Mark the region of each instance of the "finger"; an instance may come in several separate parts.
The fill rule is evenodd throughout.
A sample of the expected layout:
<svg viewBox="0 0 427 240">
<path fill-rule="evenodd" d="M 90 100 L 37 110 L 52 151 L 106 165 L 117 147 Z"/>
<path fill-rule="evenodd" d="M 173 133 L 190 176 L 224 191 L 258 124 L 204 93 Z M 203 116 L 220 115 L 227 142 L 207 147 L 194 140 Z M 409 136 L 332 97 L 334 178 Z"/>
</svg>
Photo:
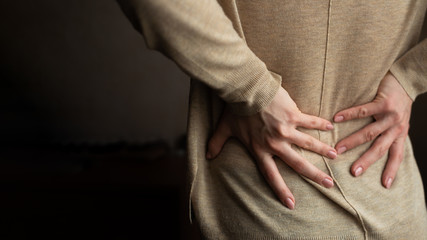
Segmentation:
<svg viewBox="0 0 427 240">
<path fill-rule="evenodd" d="M 300 117 L 297 122 L 297 126 L 298 126 L 309 129 L 313 129 L 326 130 L 331 130 L 334 128 L 333 127 L 332 123 L 324 119 L 314 116 L 302 113 Z"/>
<path fill-rule="evenodd" d="M 381 106 L 378 102 L 371 102 L 366 104 L 346 109 L 337 113 L 334 117 L 334 121 L 337 122 L 341 122 L 350 120 L 354 119 L 365 118 L 369 116 L 371 116 L 381 112 L 382 107 Z"/>
<path fill-rule="evenodd" d="M 404 142 L 406 138 L 406 135 L 399 138 L 392 144 L 390 148 L 388 160 L 385 168 L 383 173 L 382 180 L 383 186 L 388 189 L 390 188 L 394 180 L 400 165 L 403 159 L 404 149 Z"/>
<path fill-rule="evenodd" d="M 355 133 L 347 137 L 340 141 L 336 144 L 335 148 L 339 155 L 346 151 L 354 148 L 362 144 L 373 140 L 379 136 L 382 133 L 388 129 L 393 125 L 391 118 L 385 118 L 381 120 L 371 123 Z"/>
<path fill-rule="evenodd" d="M 328 145 L 309 135 L 296 130 L 295 131 L 292 135 L 291 141 L 298 146 L 303 148 L 320 154 L 329 158 L 334 159 L 337 157 L 337 153 L 335 149 Z"/>
<path fill-rule="evenodd" d="M 332 178 L 317 168 L 312 164 L 303 158 L 289 146 L 285 146 L 281 150 L 276 152 L 275 155 L 282 159 L 283 161 L 298 173 L 305 176 L 310 179 L 323 186 L 327 188 L 333 187 L 334 185 Z"/>
<path fill-rule="evenodd" d="M 257 159 L 259 168 L 264 177 L 276 195 L 282 203 L 290 209 L 294 209 L 295 205 L 295 199 L 289 188 L 288 188 L 283 179 L 271 154 L 264 153 L 262 154 L 256 154 Z"/>
<path fill-rule="evenodd" d="M 356 161 L 353 163 L 351 171 L 355 177 L 359 176 L 371 166 L 375 162 L 383 156 L 389 149 L 391 145 L 395 140 L 398 136 L 398 133 L 392 129 L 388 130 L 382 135 L 376 139 L 372 146 Z"/>
<path fill-rule="evenodd" d="M 206 156 L 207 159 L 212 159 L 216 157 L 221 151 L 225 143 L 231 135 L 231 130 L 228 124 L 223 120 L 222 119 L 218 126 L 208 143 L 208 148 Z"/>
</svg>

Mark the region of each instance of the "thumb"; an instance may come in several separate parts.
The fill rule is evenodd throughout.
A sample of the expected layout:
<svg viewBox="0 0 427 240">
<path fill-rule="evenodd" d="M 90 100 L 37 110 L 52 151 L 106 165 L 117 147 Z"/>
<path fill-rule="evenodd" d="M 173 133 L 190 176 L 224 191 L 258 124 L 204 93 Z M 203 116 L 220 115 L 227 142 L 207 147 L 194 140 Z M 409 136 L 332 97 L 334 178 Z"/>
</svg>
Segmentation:
<svg viewBox="0 0 427 240">
<path fill-rule="evenodd" d="M 216 157 L 221 151 L 225 143 L 231 135 L 231 130 L 230 128 L 225 121 L 221 121 L 218 126 L 208 143 L 208 147 L 206 157 L 208 159 L 212 159 Z"/>
</svg>

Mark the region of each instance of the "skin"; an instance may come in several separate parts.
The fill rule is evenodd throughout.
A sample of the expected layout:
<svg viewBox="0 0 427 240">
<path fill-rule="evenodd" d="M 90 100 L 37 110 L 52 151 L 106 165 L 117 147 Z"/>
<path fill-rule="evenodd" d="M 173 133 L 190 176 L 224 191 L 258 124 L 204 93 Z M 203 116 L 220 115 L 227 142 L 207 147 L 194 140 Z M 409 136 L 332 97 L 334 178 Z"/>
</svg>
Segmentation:
<svg viewBox="0 0 427 240">
<path fill-rule="evenodd" d="M 311 179 L 321 185 L 328 188 L 333 187 L 333 181 L 330 176 L 321 171 L 301 156 L 291 148 L 291 143 L 306 149 L 331 158 L 335 158 L 337 154 L 334 148 L 325 144 L 314 138 L 295 129 L 299 127 L 328 131 L 333 128 L 331 122 L 320 118 L 302 113 L 297 107 L 295 103 L 284 89 L 280 88 L 271 103 L 259 113 L 251 116 L 237 116 L 232 114 L 228 108 L 225 109 L 214 134 L 208 144 L 208 151 L 206 157 L 210 159 L 214 158 L 218 155 L 228 138 L 234 137 L 240 140 L 250 152 L 255 159 L 261 172 L 275 193 L 284 205 L 291 209 L 295 208 L 295 198 L 285 183 L 278 170 L 274 157 L 276 156 L 282 160 L 297 172 Z"/>
<path fill-rule="evenodd" d="M 408 134 L 411 109 L 413 101 L 391 73 L 387 73 L 380 83 L 375 99 L 369 103 L 344 110 L 337 113 L 334 117 L 334 122 L 341 122 L 359 118 L 374 117 L 375 121 L 349 136 L 338 142 L 335 147 L 339 154 L 356 147 L 366 142 L 374 140 L 370 148 L 357 160 L 352 164 L 351 171 L 355 177 L 359 176 L 364 172 L 375 162 L 383 156 L 388 153 L 388 160 L 382 175 L 382 183 L 384 187 L 390 188 L 394 180 L 404 155 L 404 143 Z"/>
<path fill-rule="evenodd" d="M 354 176 L 360 176 L 373 163 L 389 152 L 388 160 L 382 176 L 383 187 L 390 188 L 403 157 L 404 143 L 408 133 L 412 101 L 392 74 L 388 73 L 382 80 L 378 89 L 376 98 L 371 102 L 363 105 L 354 107 L 338 112 L 334 117 L 334 122 L 341 122 L 359 118 L 374 117 L 376 121 L 338 142 L 335 149 L 306 134 L 295 129 L 298 127 L 328 131 L 333 129 L 332 123 L 324 119 L 302 113 L 284 89 L 280 88 L 271 103 L 257 114 L 250 116 L 236 116 L 226 107 L 215 131 L 208 144 L 207 159 L 213 159 L 218 155 L 226 141 L 231 137 L 239 139 L 254 157 L 261 172 L 268 183 L 282 203 L 290 209 L 295 209 L 295 199 L 282 177 L 273 158 L 279 158 L 300 174 L 327 188 L 332 188 L 334 184 L 331 177 L 317 168 L 293 150 L 290 145 L 294 144 L 308 150 L 333 159 L 339 154 L 356 147 L 366 142 L 375 140 L 371 147 L 352 165 L 351 170 Z"/>
</svg>

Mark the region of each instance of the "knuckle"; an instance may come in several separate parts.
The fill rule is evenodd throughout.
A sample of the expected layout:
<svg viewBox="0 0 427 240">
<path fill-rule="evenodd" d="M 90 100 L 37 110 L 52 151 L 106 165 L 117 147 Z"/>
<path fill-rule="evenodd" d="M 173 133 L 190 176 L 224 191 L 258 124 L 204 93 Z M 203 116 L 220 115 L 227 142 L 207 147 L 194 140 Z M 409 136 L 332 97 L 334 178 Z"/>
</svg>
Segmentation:
<svg viewBox="0 0 427 240">
<path fill-rule="evenodd" d="M 397 112 L 394 112 L 390 115 L 393 122 L 400 122 L 402 120 L 402 116 L 401 114 Z"/>
<path fill-rule="evenodd" d="M 269 145 L 269 147 L 273 152 L 279 154 L 279 156 L 282 152 L 282 146 L 281 148 L 280 144 L 276 143 L 273 143 Z"/>
<path fill-rule="evenodd" d="M 278 135 L 282 138 L 286 138 L 286 139 L 290 137 L 290 131 L 287 127 L 283 126 L 282 126 L 278 128 L 277 131 Z"/>
<path fill-rule="evenodd" d="M 382 145 L 377 148 L 377 153 L 379 157 L 383 156 L 387 151 L 389 149 L 385 146 Z"/>
<path fill-rule="evenodd" d="M 321 125 L 318 120 L 314 119 L 310 119 L 309 122 L 310 126 L 314 126 L 313 127 Z"/>
<path fill-rule="evenodd" d="M 302 161 L 298 161 L 294 163 L 292 167 L 295 171 L 299 173 L 303 173 L 305 169 L 305 165 Z"/>
<path fill-rule="evenodd" d="M 280 156 L 283 155 L 283 147 L 282 143 L 271 138 L 269 138 L 267 144 L 268 148 L 275 153 L 275 154 Z"/>
<path fill-rule="evenodd" d="M 392 112 L 394 108 L 394 104 L 391 101 L 387 100 L 383 102 L 383 108 L 385 112 Z"/>
<path fill-rule="evenodd" d="M 270 148 L 273 149 L 277 148 L 277 144 L 274 139 L 275 138 L 267 137 L 265 140 L 266 145 Z"/>
<path fill-rule="evenodd" d="M 355 110 L 350 110 L 342 115 L 346 116 L 345 117 L 345 119 L 351 119 L 355 117 L 356 115 L 354 111 Z"/>
<path fill-rule="evenodd" d="M 368 116 L 368 109 L 366 107 L 362 107 L 358 109 L 357 113 L 357 117 L 360 118 L 364 118 Z"/>
<path fill-rule="evenodd" d="M 265 144 L 268 146 L 272 146 L 274 143 L 274 139 L 272 137 L 266 136 L 264 139 Z M 254 144 L 256 144 L 255 141 Z"/>
<path fill-rule="evenodd" d="M 267 181 L 271 183 L 274 182 L 275 177 L 275 173 L 271 170 L 270 169 L 266 169 L 264 172 L 265 177 L 267 180 Z"/>
<path fill-rule="evenodd" d="M 365 138 L 366 142 L 368 142 L 374 140 L 374 139 L 376 136 L 375 132 L 371 130 L 367 131 L 365 134 Z"/>
<path fill-rule="evenodd" d="M 296 114 L 290 114 L 287 119 L 288 122 L 294 124 L 299 122 L 300 121 L 300 117 Z"/>
<path fill-rule="evenodd" d="M 307 139 L 305 140 L 304 140 L 301 147 L 305 149 L 309 150 L 313 149 L 314 145 L 314 143 L 313 139 Z"/>
<path fill-rule="evenodd" d="M 405 132 L 405 131 L 407 127 L 406 128 L 405 124 L 399 124 L 397 127 L 398 133 L 400 134 L 404 132 Z"/>
</svg>

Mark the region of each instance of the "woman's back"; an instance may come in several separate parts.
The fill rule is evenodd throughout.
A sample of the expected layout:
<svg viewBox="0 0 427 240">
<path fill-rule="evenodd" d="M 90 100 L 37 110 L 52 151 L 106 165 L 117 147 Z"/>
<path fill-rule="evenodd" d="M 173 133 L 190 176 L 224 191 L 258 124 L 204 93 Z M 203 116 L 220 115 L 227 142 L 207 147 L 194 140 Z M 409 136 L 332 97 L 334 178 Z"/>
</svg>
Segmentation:
<svg viewBox="0 0 427 240">
<path fill-rule="evenodd" d="M 360 239 L 366 236 L 370 239 L 427 239 L 427 219 L 422 182 L 413 155 L 409 138 L 406 142 L 404 159 L 392 188 L 386 190 L 381 183 L 381 177 L 387 158 L 387 154 L 374 164 L 359 178 L 352 177 L 350 167 L 370 146 L 372 142 L 366 143 L 331 160 L 295 146 L 294 149 L 321 170 L 332 175 L 337 186 L 331 189 L 326 189 L 298 174 L 281 161 L 276 161 L 282 176 L 295 196 L 298 206 L 293 210 L 287 209 L 278 201 L 243 145 L 235 140 L 229 140 L 217 158 L 208 162 L 203 158 L 206 147 L 204 143 L 219 117 L 221 107 L 206 94 L 209 90 L 197 82 L 192 84 L 189 142 L 196 143 L 190 147 L 190 160 L 198 165 L 192 196 L 197 220 L 201 222 L 202 231 L 208 239 Z M 395 61 L 417 43 L 426 7 L 426 1 L 332 1 L 331 6 L 328 1 L 236 1 L 235 8 L 224 8 L 230 19 L 239 19 L 242 32 L 249 47 L 266 65 L 268 69 L 282 77 L 282 85 L 303 112 L 330 120 L 338 111 L 372 101 L 376 94 L 380 82 Z M 299 129 L 332 146 L 342 139 L 372 122 L 372 117 L 334 124 L 334 130 L 328 132 L 304 129 Z"/>
</svg>

